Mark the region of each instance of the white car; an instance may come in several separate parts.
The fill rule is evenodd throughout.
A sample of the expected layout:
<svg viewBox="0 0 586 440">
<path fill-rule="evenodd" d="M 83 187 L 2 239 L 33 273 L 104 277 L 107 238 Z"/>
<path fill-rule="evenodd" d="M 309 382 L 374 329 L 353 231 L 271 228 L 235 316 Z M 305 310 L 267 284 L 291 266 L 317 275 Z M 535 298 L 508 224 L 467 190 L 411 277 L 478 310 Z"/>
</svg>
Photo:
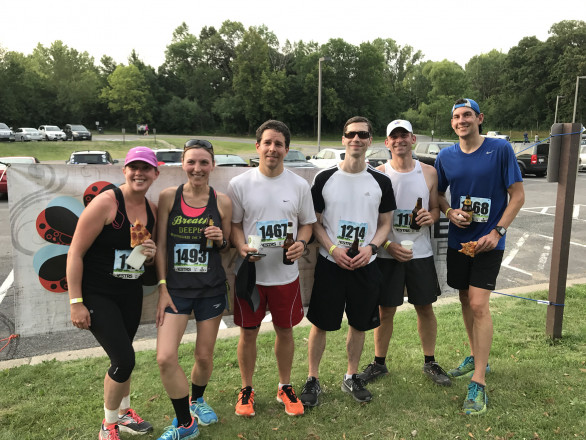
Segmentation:
<svg viewBox="0 0 586 440">
<path fill-rule="evenodd" d="M 39 141 L 43 140 L 43 134 L 36 129 L 32 128 L 18 128 L 14 130 L 15 137 L 15 141 L 19 141 L 23 142 L 28 141 Z"/>
<path fill-rule="evenodd" d="M 182 161 L 181 161 L 183 150 L 181 149 L 157 149 L 153 150 L 156 156 L 159 165 L 172 166 L 182 166 Z"/>
<path fill-rule="evenodd" d="M 66 136 L 64 132 L 57 126 L 49 125 L 41 125 L 38 130 L 42 133 L 44 139 L 49 141 L 66 140 Z"/>
<path fill-rule="evenodd" d="M 324 148 L 310 159 L 307 161 L 319 168 L 327 168 L 337 164 L 343 160 L 345 156 L 345 149 Z"/>
<path fill-rule="evenodd" d="M 586 170 L 586 141 L 582 141 L 582 143 L 580 147 L 579 162 L 579 171 L 583 171 Z"/>
</svg>

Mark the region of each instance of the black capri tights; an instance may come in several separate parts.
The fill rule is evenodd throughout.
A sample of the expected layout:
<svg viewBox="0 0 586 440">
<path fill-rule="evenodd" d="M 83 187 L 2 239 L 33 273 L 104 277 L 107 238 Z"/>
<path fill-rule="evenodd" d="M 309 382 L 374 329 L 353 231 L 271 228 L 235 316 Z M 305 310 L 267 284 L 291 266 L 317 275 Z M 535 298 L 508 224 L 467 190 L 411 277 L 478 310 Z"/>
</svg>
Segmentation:
<svg viewBox="0 0 586 440">
<path fill-rule="evenodd" d="M 108 374 L 113 381 L 123 383 L 129 379 L 135 365 L 135 354 L 132 343 L 137 331 L 140 321 L 142 309 L 142 288 L 139 292 L 134 293 L 128 292 L 122 292 L 118 295 L 102 295 L 84 292 L 84 303 L 90 312 L 91 322 L 90 330 L 96 339 L 104 349 L 109 357 L 111 363 Z"/>
</svg>

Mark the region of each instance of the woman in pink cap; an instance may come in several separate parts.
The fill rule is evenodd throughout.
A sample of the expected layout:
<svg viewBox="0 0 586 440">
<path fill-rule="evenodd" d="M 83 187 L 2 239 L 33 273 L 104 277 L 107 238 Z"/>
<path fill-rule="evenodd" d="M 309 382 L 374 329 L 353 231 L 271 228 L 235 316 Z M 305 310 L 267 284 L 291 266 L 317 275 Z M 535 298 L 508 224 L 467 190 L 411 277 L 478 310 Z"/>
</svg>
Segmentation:
<svg viewBox="0 0 586 440">
<path fill-rule="evenodd" d="M 82 213 L 78 222 L 67 257 L 67 279 L 69 291 L 71 319 L 74 326 L 90 330 L 110 358 L 110 366 L 104 380 L 104 406 L 105 416 L 99 435 L 99 440 L 119 440 L 119 430 L 136 434 L 144 434 L 153 430 L 152 426 L 137 415 L 130 405 L 130 377 L 135 364 L 135 356 L 132 343 L 140 322 L 143 295 L 141 279 L 145 266 L 135 269 L 125 263 L 131 252 L 131 227 L 138 219 L 154 237 L 144 242 L 145 265 L 153 264 L 156 251 L 155 239 L 156 205 L 146 199 L 145 194 L 159 175 L 157 159 L 153 151 L 146 147 L 136 147 L 129 150 L 123 169 L 125 183 L 114 189 L 105 191 L 94 198 Z"/>
</svg>

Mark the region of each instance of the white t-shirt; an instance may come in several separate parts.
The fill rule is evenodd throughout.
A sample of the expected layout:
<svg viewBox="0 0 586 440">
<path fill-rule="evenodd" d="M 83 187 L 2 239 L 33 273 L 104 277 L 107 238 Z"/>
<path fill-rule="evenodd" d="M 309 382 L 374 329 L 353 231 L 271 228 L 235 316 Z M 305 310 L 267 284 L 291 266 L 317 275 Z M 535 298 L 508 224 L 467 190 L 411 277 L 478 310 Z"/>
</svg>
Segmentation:
<svg viewBox="0 0 586 440">
<path fill-rule="evenodd" d="M 358 233 L 360 247 L 368 245 L 376 233 L 379 213 L 385 213 L 396 209 L 392 185 L 390 179 L 383 173 L 370 166 L 360 173 L 349 173 L 342 171 L 338 165 L 320 171 L 315 177 L 311 190 L 313 198 L 315 211 L 322 214 L 322 223 L 331 241 L 339 247 L 350 247 Z M 327 250 L 321 245 L 319 254 L 333 261 Z M 371 257 L 371 262 L 376 258 L 376 254 Z"/>
<path fill-rule="evenodd" d="M 403 240 L 409 240 L 413 241 L 413 258 L 425 258 L 433 255 L 430 232 L 430 226 L 423 226 L 418 230 L 412 230 L 409 226 L 411 217 L 410 216 L 416 204 L 418 196 L 422 198 L 422 207 L 429 210 L 429 190 L 419 161 L 415 161 L 415 166 L 413 170 L 409 172 L 399 172 L 392 168 L 388 161 L 385 165 L 385 172 L 390 178 L 392 182 L 397 208 L 393 213 L 392 222 L 392 228 L 387 238 L 392 242 L 399 243 Z M 381 247 L 378 253 L 378 257 L 391 259 L 393 258 L 386 250 Z"/>
<path fill-rule="evenodd" d="M 267 255 L 256 262 L 256 283 L 260 285 L 283 285 L 293 282 L 299 275 L 297 261 L 292 265 L 285 265 L 282 260 L 283 250 L 282 245 L 287 233 L 287 222 L 293 222 L 293 235 L 295 239 L 299 225 L 305 225 L 315 223 L 316 219 L 309 185 L 306 180 L 286 168 L 278 177 L 268 177 L 262 174 L 257 167 L 231 179 L 227 190 L 227 194 L 233 202 L 232 223 L 242 223 L 245 239 L 250 235 L 259 235 L 263 237 L 260 252 Z M 242 259 L 239 254 L 236 264 L 236 272 L 240 266 Z"/>
</svg>

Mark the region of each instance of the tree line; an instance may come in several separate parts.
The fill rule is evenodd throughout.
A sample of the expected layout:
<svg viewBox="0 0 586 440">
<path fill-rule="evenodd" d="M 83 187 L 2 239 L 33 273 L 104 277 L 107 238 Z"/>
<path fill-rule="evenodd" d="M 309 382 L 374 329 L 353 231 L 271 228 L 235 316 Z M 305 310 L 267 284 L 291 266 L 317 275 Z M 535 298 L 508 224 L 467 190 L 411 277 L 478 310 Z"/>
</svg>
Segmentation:
<svg viewBox="0 0 586 440">
<path fill-rule="evenodd" d="M 325 45 L 300 41 L 281 45 L 273 32 L 263 25 L 246 28 L 239 22 L 225 21 L 219 29 L 204 27 L 196 37 L 185 23 L 176 28 L 166 49 L 164 63 L 156 69 L 145 64 L 133 50 L 126 64 L 118 64 L 106 54 L 97 66 L 93 57 L 56 41 L 46 48 L 40 43 L 29 56 L 0 47 L 0 120 L 14 127 L 48 124 L 82 123 L 91 129 L 98 120 L 106 129 L 123 128 L 134 130 L 135 124 L 144 123 L 164 133 L 201 133 L 250 134 L 265 120 L 272 118 L 287 122 L 293 133 L 315 136 L 317 131 L 318 59 L 328 57 L 322 64 L 322 133 L 337 134 L 349 116 L 364 115 L 373 121 L 377 135 L 383 135 L 387 122 L 400 117 L 410 119 L 418 131 L 450 136 L 450 109 L 456 98 L 469 97 L 477 100 L 486 116 L 485 128 L 505 131 L 544 129 L 552 124 L 558 94 L 566 98 L 559 98 L 558 121 L 571 121 L 576 77 L 586 75 L 586 21 L 566 20 L 552 25 L 546 42 L 528 35 L 506 53 L 495 50 L 475 56 L 463 67 L 452 61 L 425 61 L 423 53 L 408 45 L 400 46 L 392 39 L 378 39 L 355 46 L 340 39 L 331 39 Z M 577 121 L 584 121 L 586 88 L 586 83 L 580 88 Z"/>
</svg>

